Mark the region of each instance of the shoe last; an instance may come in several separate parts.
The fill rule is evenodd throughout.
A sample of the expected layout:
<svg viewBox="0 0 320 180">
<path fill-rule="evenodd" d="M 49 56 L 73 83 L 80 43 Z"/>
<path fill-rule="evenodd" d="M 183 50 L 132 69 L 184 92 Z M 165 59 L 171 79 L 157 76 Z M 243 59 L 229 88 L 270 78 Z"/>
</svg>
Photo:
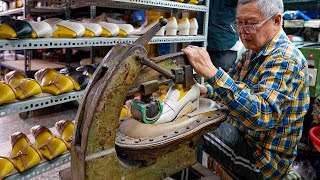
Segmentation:
<svg viewBox="0 0 320 180">
<path fill-rule="evenodd" d="M 193 36 L 197 35 L 198 29 L 199 28 L 198 23 L 196 18 L 193 18 L 189 20 L 190 24 L 189 35 L 193 35 Z"/>
<path fill-rule="evenodd" d="M 102 28 L 99 24 L 95 23 L 81 23 L 85 28 L 85 32 L 83 36 L 84 37 L 96 37 L 101 35 L 102 33 Z"/>
<path fill-rule="evenodd" d="M 134 30 L 136 31 L 132 34 L 138 35 L 141 35 L 145 33 L 158 23 L 158 21 L 162 18 L 164 17 L 161 16 L 157 18 L 153 20 L 153 21 L 143 28 L 139 28 L 138 30 Z M 155 34 L 160 36 L 163 35 L 164 35 L 165 27 L 163 27 Z"/>
<path fill-rule="evenodd" d="M 32 27 L 33 31 L 31 35 L 32 38 L 39 38 L 50 37 L 52 34 L 52 28 L 48 23 L 44 21 L 38 22 L 32 21 L 28 21 L 28 22 Z"/>
<path fill-rule="evenodd" d="M 42 89 L 40 85 L 36 80 L 28 78 L 27 77 L 25 74 L 19 71 L 12 71 L 5 75 L 5 81 L 15 89 L 16 94 L 17 98 L 18 99 L 22 100 L 35 95 L 42 93 Z"/>
<path fill-rule="evenodd" d="M 80 23 L 65 21 L 61 20 L 63 21 L 60 21 L 56 24 L 57 28 L 53 28 L 52 38 L 72 38 L 81 37 L 84 35 L 85 31 L 85 30 L 84 26 Z"/>
<path fill-rule="evenodd" d="M 188 18 L 181 18 L 183 19 L 179 19 L 178 22 L 178 35 L 182 35 L 186 36 L 189 35 L 190 23 Z"/>
<path fill-rule="evenodd" d="M 16 98 L 16 94 L 15 89 L 8 84 L 2 81 L 0 81 L 0 105 L 13 102 Z"/>
<path fill-rule="evenodd" d="M 73 137 L 74 129 L 74 123 L 72 121 L 68 120 L 62 120 L 58 121 L 55 125 L 55 127 L 59 133 L 62 139 L 66 141 L 67 143 L 68 150 L 69 149 L 71 149 L 72 137 Z"/>
<path fill-rule="evenodd" d="M 2 180 L 2 179 L 13 171 L 15 167 L 14 163 L 11 159 L 6 157 L 0 156 L 0 180 Z"/>
<path fill-rule="evenodd" d="M 62 93 L 69 92 L 73 90 L 75 88 L 74 81 L 67 76 L 60 74 L 56 71 L 52 69 L 48 68 L 44 69 L 42 69 L 36 72 L 35 74 L 35 78 L 42 87 L 43 91 L 54 95 L 58 95 Z"/>
<path fill-rule="evenodd" d="M 120 29 L 119 32 L 118 36 L 125 37 L 131 35 L 132 35 L 132 34 L 134 31 L 134 27 L 130 24 L 117 24 L 117 25 L 119 28 Z"/>
<path fill-rule="evenodd" d="M 97 67 L 96 64 L 91 64 L 82 66 L 76 68 L 77 71 L 81 72 L 85 75 L 89 76 L 91 78 L 93 75 Z"/>
<path fill-rule="evenodd" d="M 30 38 L 33 31 L 31 26 L 28 22 L 23 20 L 19 20 L 13 19 L 9 17 L 2 17 L 0 21 L 1 21 L 0 30 L 0 37 L 1 39 L 16 38 Z"/>
<path fill-rule="evenodd" d="M 102 32 L 101 37 L 105 37 L 116 36 L 118 35 L 120 30 L 118 26 L 116 24 L 112 23 L 103 22 L 99 22 L 99 25 L 103 28 Z"/>
<path fill-rule="evenodd" d="M 175 17 L 170 17 L 172 18 L 168 18 L 168 22 L 166 26 L 165 27 L 165 35 L 177 35 L 177 31 L 178 25 L 177 21 Z"/>
<path fill-rule="evenodd" d="M 34 147 L 33 143 L 32 145 L 29 139 L 24 133 L 20 132 L 17 132 L 13 134 L 12 133 L 11 138 L 12 150 L 10 154 L 10 157 L 13 161 L 17 169 L 21 172 L 23 172 L 37 165 L 41 162 L 42 158 L 41 154 L 36 147 Z"/>
<path fill-rule="evenodd" d="M 192 89 L 188 90 L 182 87 L 182 85 L 177 85 L 170 87 L 170 88 L 164 100 L 163 101 L 163 112 L 159 119 L 154 123 L 156 124 L 160 124 L 170 122 L 177 118 L 182 110 L 187 106 L 192 106 L 193 111 L 199 107 L 199 102 L 200 92 L 198 84 L 194 84 L 191 88 Z"/>
<path fill-rule="evenodd" d="M 67 151 L 67 143 L 63 140 L 61 138 L 57 137 L 54 135 L 52 133 L 49 129 L 41 125 L 36 125 L 30 129 L 31 132 L 36 141 L 36 146 L 39 150 L 43 157 L 44 157 L 49 160 L 51 160 Z"/>
</svg>

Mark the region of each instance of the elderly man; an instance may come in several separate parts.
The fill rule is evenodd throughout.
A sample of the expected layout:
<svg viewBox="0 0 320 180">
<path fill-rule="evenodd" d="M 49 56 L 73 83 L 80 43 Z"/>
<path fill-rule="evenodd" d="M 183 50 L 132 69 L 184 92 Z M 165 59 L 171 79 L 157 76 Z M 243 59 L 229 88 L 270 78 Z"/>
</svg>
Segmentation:
<svg viewBox="0 0 320 180">
<path fill-rule="evenodd" d="M 247 49 L 227 73 L 222 68 L 218 68 L 213 65 L 207 52 L 202 48 L 194 46 L 189 46 L 183 50 L 197 73 L 207 79 L 207 85 L 199 87 L 201 94 L 210 98 L 214 97 L 219 99 L 228 106 L 230 112 L 226 122 L 222 123 L 218 129 L 205 136 L 205 147 L 210 155 L 214 158 L 225 168 L 241 179 L 279 179 L 284 177 L 290 170 L 297 153 L 297 145 L 302 133 L 303 118 L 309 108 L 309 91 L 308 87 L 307 62 L 301 53 L 289 40 L 281 27 L 282 22 L 283 4 L 282 0 L 238 0 L 236 21 L 230 25 L 238 33 L 244 45 Z"/>
</svg>

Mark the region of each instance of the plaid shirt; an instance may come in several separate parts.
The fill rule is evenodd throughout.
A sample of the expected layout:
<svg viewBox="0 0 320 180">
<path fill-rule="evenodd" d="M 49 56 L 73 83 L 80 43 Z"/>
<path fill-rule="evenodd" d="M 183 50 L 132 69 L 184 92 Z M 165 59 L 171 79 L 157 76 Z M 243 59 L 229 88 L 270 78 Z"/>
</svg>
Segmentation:
<svg viewBox="0 0 320 180">
<path fill-rule="evenodd" d="M 253 149 L 257 167 L 259 168 L 265 179 L 278 179 L 284 176 L 291 168 L 294 160 L 297 154 L 297 145 L 302 135 L 303 117 L 307 112 L 310 100 L 309 94 L 307 68 L 307 64 L 306 60 L 299 50 L 290 42 L 285 33 L 281 30 L 262 50 L 258 55 L 253 50 L 247 50 L 232 68 L 226 73 L 220 68 L 215 76 L 209 79 L 207 85 L 209 98 L 216 97 L 226 104 L 230 111 L 228 121 L 234 126 L 244 133 L 248 142 Z"/>
</svg>

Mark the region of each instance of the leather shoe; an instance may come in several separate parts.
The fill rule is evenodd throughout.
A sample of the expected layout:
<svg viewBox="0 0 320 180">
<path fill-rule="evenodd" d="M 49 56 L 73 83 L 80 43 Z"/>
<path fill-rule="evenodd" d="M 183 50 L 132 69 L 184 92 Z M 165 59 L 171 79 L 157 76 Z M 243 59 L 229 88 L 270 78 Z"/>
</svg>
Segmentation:
<svg viewBox="0 0 320 180">
<path fill-rule="evenodd" d="M 1 22 L 0 29 L 0 37 L 1 39 L 16 38 L 30 38 L 33 31 L 32 27 L 28 22 L 23 20 L 19 20 L 13 19 L 9 17 L 1 17 L 0 22 Z"/>
<path fill-rule="evenodd" d="M 60 74 L 56 71 L 54 69 L 46 68 L 47 69 L 42 69 L 36 72 L 35 74 L 35 78 L 39 83 L 42 87 L 43 91 L 54 95 L 58 95 L 63 93 L 72 91 L 74 89 L 79 89 L 81 88 L 76 86 L 80 86 L 75 84 L 74 80 L 67 76 Z"/>
<path fill-rule="evenodd" d="M 156 124 L 160 124 L 170 122 L 174 120 L 187 113 L 189 113 L 199 108 L 199 102 L 200 92 L 198 84 L 196 82 L 190 89 L 186 88 L 185 88 L 180 84 L 170 87 L 170 88 L 162 104 L 163 108 L 163 112 L 159 119 L 154 123 Z"/>
<path fill-rule="evenodd" d="M 0 105 L 7 103 L 9 103 L 13 102 L 16 98 L 15 89 L 8 84 L 2 81 L 0 81 Z"/>
<path fill-rule="evenodd" d="M 5 81 L 15 89 L 17 98 L 18 99 L 22 100 L 35 95 L 42 93 L 42 89 L 40 85 L 36 80 L 28 78 L 27 77 L 25 74 L 19 71 L 12 71 L 5 75 Z"/>
</svg>

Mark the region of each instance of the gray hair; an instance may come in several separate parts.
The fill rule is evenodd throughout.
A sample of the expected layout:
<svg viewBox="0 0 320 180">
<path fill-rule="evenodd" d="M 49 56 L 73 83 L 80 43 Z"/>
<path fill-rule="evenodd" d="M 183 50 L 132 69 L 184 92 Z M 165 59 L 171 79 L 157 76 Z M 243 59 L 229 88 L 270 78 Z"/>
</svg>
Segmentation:
<svg viewBox="0 0 320 180">
<path fill-rule="evenodd" d="M 238 0 L 238 4 L 245 4 L 251 2 L 256 2 L 261 12 L 265 17 L 269 17 L 274 15 L 277 14 L 283 14 L 284 10 L 284 8 L 283 1 L 281 0 Z"/>
</svg>

